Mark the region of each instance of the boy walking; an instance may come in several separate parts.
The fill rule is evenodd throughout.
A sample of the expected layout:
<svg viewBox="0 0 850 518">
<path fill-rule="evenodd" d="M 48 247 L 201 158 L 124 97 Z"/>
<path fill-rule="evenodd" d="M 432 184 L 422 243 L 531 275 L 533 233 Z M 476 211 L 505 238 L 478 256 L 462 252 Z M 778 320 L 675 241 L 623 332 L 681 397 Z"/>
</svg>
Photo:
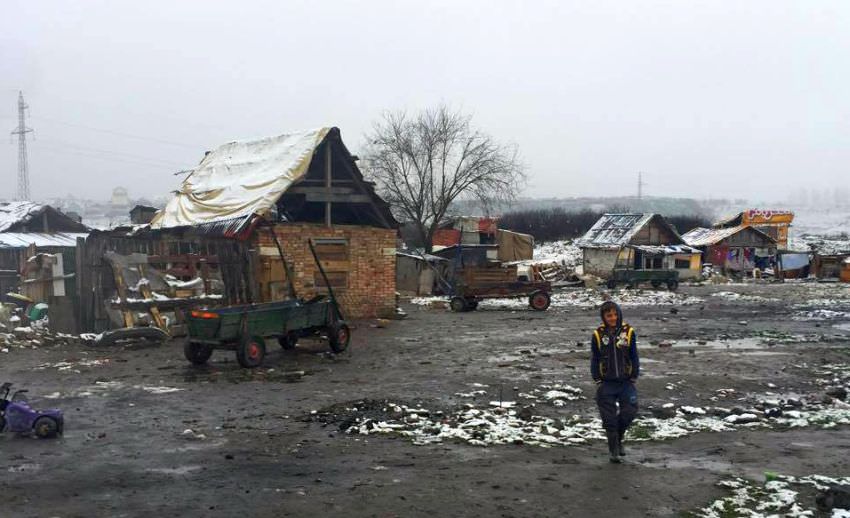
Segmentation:
<svg viewBox="0 0 850 518">
<path fill-rule="evenodd" d="M 635 417 L 637 410 L 637 393 L 635 382 L 639 374 L 639 361 L 634 328 L 622 322 L 622 313 L 620 308 L 614 301 L 606 301 L 600 308 L 602 324 L 594 331 L 591 344 L 591 375 L 597 386 L 596 399 L 608 443 L 610 463 L 620 463 L 625 453 L 622 443 L 625 432 Z"/>
</svg>

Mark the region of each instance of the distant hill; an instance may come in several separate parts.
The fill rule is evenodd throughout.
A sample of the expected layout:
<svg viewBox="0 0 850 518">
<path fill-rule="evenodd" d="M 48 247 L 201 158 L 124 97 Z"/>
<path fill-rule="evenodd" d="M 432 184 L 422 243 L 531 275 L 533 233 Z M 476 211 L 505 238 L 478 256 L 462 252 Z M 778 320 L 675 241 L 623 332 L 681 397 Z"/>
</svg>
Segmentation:
<svg viewBox="0 0 850 518">
<path fill-rule="evenodd" d="M 488 211 L 481 207 L 477 202 L 463 201 L 452 206 L 452 213 L 459 215 L 500 215 L 520 211 L 557 208 L 570 212 L 578 212 L 588 210 L 596 212 L 633 212 L 638 213 L 649 212 L 662 214 L 666 216 L 699 216 L 712 220 L 724 214 L 730 206 L 747 206 L 746 200 L 700 200 L 689 198 L 657 197 L 644 197 L 639 200 L 635 197 L 580 197 L 571 198 L 520 199 L 510 204 L 504 204 L 493 207 Z"/>
</svg>

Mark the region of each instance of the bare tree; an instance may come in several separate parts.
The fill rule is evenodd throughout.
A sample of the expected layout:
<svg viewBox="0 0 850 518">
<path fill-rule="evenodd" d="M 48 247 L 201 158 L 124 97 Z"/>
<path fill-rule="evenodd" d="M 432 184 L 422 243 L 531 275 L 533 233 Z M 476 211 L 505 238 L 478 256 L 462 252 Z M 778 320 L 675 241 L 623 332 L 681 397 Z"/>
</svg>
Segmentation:
<svg viewBox="0 0 850 518">
<path fill-rule="evenodd" d="M 485 206 L 514 199 L 525 180 L 524 172 L 515 146 L 499 144 L 493 138 L 471 126 L 471 116 L 442 105 L 411 116 L 403 112 L 387 112 L 374 126 L 372 132 L 366 135 L 367 146 L 364 163 L 368 177 L 375 182 L 379 192 L 391 206 L 399 218 L 414 223 L 427 250 L 431 252 L 434 233 L 444 221 L 452 203 L 460 199 L 475 199 Z"/>
</svg>

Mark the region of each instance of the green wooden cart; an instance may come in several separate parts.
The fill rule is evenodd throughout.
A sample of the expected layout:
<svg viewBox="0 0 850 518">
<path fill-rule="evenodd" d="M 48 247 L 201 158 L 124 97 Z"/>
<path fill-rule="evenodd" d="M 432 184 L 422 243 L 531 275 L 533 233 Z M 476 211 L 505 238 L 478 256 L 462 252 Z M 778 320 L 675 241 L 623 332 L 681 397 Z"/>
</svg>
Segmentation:
<svg viewBox="0 0 850 518">
<path fill-rule="evenodd" d="M 301 337 L 318 334 L 326 335 L 333 352 L 340 353 L 347 348 L 350 338 L 350 330 L 346 323 L 340 319 L 333 300 L 320 296 L 308 301 L 292 300 L 259 304 L 234 306 L 217 309 L 191 311 L 187 320 L 189 336 L 184 347 L 185 357 L 194 364 L 203 364 L 209 359 L 214 349 L 234 349 L 240 366 L 252 368 L 260 365 L 266 353 L 265 339 L 275 338 L 284 349 L 294 348 Z"/>
<path fill-rule="evenodd" d="M 641 284 L 650 283 L 652 287 L 657 289 L 664 285 L 671 291 L 677 290 L 678 284 L 679 272 L 675 270 L 644 270 L 622 269 L 614 269 L 606 284 L 609 289 L 615 289 L 618 285 L 633 288 L 637 287 Z"/>
<path fill-rule="evenodd" d="M 192 363 L 198 365 L 206 363 L 215 349 L 235 350 L 237 359 L 240 365 L 247 368 L 253 368 L 261 365 L 266 353 L 265 339 L 275 338 L 284 349 L 294 348 L 299 338 L 311 335 L 325 335 L 333 352 L 339 353 L 345 350 L 349 344 L 351 332 L 342 315 L 341 311 L 322 267 L 315 253 L 313 242 L 308 242 L 315 260 L 328 288 L 328 296 L 319 295 L 309 300 L 298 299 L 291 283 L 289 284 L 290 300 L 192 311 L 187 318 L 188 336 L 184 348 L 185 357 Z M 280 245 L 275 238 L 289 280 L 292 276 Z"/>
</svg>

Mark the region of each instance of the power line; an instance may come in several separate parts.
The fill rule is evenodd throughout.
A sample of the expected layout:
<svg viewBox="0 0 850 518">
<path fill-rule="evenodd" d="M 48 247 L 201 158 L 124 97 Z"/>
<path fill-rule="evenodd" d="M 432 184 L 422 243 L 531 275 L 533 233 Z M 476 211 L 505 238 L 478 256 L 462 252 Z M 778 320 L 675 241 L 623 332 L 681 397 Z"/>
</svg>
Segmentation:
<svg viewBox="0 0 850 518">
<path fill-rule="evenodd" d="M 162 164 L 159 164 L 137 160 L 117 158 L 112 158 L 105 156 L 67 149 L 58 149 L 46 148 L 39 151 L 57 154 L 66 154 L 79 156 L 101 160 L 115 162 L 152 167 L 161 168 L 166 167 Z M 171 166 L 175 168 L 180 166 Z"/>
<path fill-rule="evenodd" d="M 175 162 L 156 158 L 118 151 L 90 147 L 77 145 L 77 144 L 59 139 L 46 139 L 42 138 L 38 142 L 56 145 L 70 149 L 79 151 L 99 153 L 107 155 L 121 156 L 133 159 L 136 159 L 151 163 L 158 163 L 166 167 L 183 167 Z"/>
<path fill-rule="evenodd" d="M 181 143 L 168 140 L 154 138 L 131 134 L 113 130 L 99 128 L 73 123 L 42 117 L 32 117 L 39 120 L 76 128 L 127 138 L 145 141 L 153 142 L 196 150 L 196 151 L 204 146 Z"/>
</svg>

